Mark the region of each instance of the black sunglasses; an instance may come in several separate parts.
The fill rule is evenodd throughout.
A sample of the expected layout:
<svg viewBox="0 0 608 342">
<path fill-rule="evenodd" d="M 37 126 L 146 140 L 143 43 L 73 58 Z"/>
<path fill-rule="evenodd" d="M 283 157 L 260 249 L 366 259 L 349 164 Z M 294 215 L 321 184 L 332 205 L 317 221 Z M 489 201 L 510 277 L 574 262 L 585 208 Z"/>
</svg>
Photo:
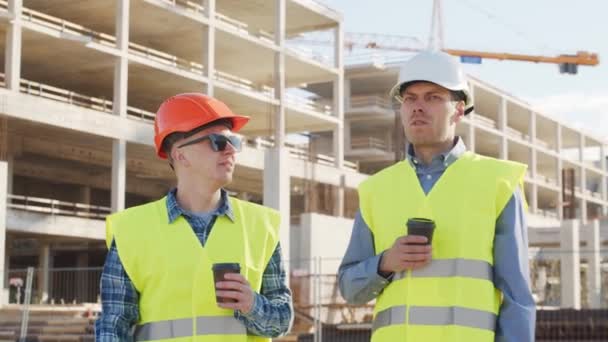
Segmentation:
<svg viewBox="0 0 608 342">
<path fill-rule="evenodd" d="M 220 134 L 213 133 L 190 141 L 178 146 L 180 148 L 190 145 L 196 144 L 200 142 L 205 140 L 209 140 L 212 148 L 214 152 L 224 151 L 229 143 L 232 145 L 237 152 L 241 151 L 242 143 L 241 138 L 235 135 L 229 135 L 231 136 Z"/>
</svg>

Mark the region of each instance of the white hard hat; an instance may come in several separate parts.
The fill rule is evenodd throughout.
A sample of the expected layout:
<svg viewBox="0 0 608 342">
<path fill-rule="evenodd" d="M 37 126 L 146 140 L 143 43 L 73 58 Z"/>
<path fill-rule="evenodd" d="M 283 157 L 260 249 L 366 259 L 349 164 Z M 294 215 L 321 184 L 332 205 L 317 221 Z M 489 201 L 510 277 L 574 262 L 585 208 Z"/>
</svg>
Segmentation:
<svg viewBox="0 0 608 342">
<path fill-rule="evenodd" d="M 473 105 L 472 100 L 465 75 L 458 60 L 454 57 L 442 51 L 436 50 L 428 50 L 419 53 L 404 63 L 401 67 L 399 74 L 399 80 L 391 90 L 389 96 L 396 98 L 400 103 L 402 100 L 400 92 L 404 84 L 420 81 L 432 82 L 445 88 L 452 91 L 462 91 L 465 96 L 465 115 L 473 111 Z"/>
</svg>

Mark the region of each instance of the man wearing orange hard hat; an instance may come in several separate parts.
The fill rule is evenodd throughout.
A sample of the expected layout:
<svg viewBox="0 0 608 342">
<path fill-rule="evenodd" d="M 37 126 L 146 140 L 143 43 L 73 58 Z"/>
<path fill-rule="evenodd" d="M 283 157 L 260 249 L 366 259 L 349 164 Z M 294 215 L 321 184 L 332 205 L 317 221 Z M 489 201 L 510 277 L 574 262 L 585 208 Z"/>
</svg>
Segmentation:
<svg viewBox="0 0 608 342">
<path fill-rule="evenodd" d="M 132 339 L 136 341 L 180 340 L 229 341 L 266 341 L 286 333 L 290 328 L 293 314 L 291 293 L 287 286 L 279 242 L 280 216 L 275 210 L 228 196 L 224 189 L 232 180 L 237 154 L 241 148 L 241 138 L 233 133 L 237 132 L 249 121 L 248 117 L 236 115 L 220 100 L 198 93 L 187 93 L 174 96 L 162 103 L 156 114 L 154 126 L 156 154 L 161 158 L 168 160 L 177 177 L 177 187 L 160 200 L 110 215 L 106 220 L 109 251 L 101 278 L 102 313 L 96 323 L 96 340 L 121 341 Z"/>
</svg>

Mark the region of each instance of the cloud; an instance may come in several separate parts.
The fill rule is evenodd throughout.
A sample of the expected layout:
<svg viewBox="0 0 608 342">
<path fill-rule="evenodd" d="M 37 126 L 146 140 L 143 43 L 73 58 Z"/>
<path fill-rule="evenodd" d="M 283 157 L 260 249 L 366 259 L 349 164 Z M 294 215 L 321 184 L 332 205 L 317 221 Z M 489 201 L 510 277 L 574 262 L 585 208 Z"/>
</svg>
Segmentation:
<svg viewBox="0 0 608 342">
<path fill-rule="evenodd" d="M 590 93 L 576 92 L 570 92 L 562 94 L 558 94 L 540 98 L 530 101 L 535 108 L 541 112 L 569 122 L 573 126 L 583 129 L 603 137 L 608 137 L 608 89 L 602 89 Z"/>
</svg>

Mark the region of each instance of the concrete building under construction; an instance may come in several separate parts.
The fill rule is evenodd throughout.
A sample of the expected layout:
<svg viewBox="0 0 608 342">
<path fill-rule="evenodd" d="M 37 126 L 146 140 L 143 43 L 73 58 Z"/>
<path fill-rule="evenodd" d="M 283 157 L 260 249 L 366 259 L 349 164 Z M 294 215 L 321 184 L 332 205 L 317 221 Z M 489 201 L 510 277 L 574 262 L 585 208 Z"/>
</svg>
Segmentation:
<svg viewBox="0 0 608 342">
<path fill-rule="evenodd" d="M 369 61 L 344 65 L 343 23 L 341 14 L 312 0 L 254 0 L 243 2 L 216 0 L 100 0 L 75 3 L 68 0 L 0 0 L 0 56 L 4 58 L 0 94 L 0 247 L 0 271 L 5 287 L 0 303 L 7 303 L 10 273 L 31 266 L 38 267 L 34 299 L 38 302 L 66 300 L 96 301 L 97 280 L 74 278 L 75 287 L 60 291 L 54 288 L 53 270 L 100 267 L 106 255 L 104 217 L 111 212 L 162 197 L 174 184 L 173 174 L 166 162 L 156 159 L 152 145 L 154 112 L 165 98 L 178 93 L 200 91 L 219 98 L 239 114 L 251 116 L 251 122 L 242 132 L 248 142 L 238 157 L 234 181 L 228 190 L 235 196 L 279 209 L 283 217 L 281 244 L 292 271 L 312 271 L 312 257 L 331 260 L 321 272 L 333 274 L 346 247 L 357 203 L 356 188 L 367 176 L 403 156 L 403 140 L 396 132 L 395 106 L 386 93 L 397 80 L 398 64 Z M 603 139 L 580 131 L 479 80 L 470 78 L 476 109 L 457 129 L 470 149 L 489 156 L 515 160 L 529 165 L 525 190 L 530 209 L 530 240 L 535 252 L 562 246 L 568 240 L 571 248 L 579 248 L 578 230 L 572 222 L 585 224 L 603 216 L 608 208 L 606 151 Z M 292 38 L 311 32 L 325 32 L 333 37 L 329 55 L 299 47 Z M 599 278 L 602 256 L 599 252 L 586 259 L 587 274 Z M 571 265 L 572 293 L 576 292 L 577 253 L 562 258 L 562 265 Z M 587 245 L 608 244 L 608 236 L 599 234 L 599 227 L 594 224 Z M 593 277 L 591 290 L 599 296 L 599 283 Z M 564 218 L 578 218 L 564 227 Z M 303 144 L 290 139 L 299 133 Z"/>
</svg>

